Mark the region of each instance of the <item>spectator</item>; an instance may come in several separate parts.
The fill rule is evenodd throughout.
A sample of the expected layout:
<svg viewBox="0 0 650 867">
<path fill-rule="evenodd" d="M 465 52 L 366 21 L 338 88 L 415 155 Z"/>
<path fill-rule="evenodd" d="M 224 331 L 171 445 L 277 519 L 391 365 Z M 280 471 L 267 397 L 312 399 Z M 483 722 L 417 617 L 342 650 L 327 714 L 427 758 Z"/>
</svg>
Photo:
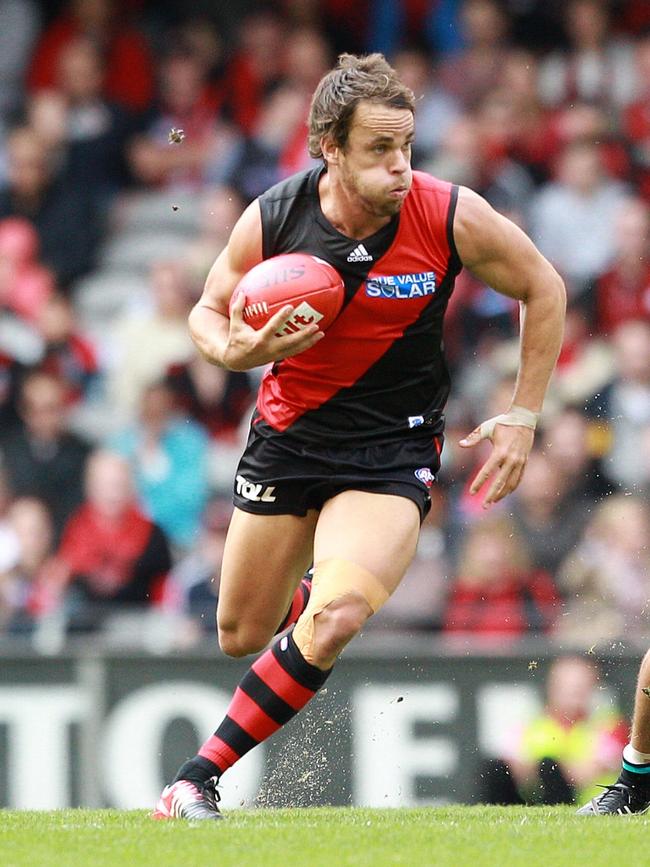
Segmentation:
<svg viewBox="0 0 650 867">
<path fill-rule="evenodd" d="M 49 298 L 40 312 L 38 320 L 38 328 L 44 342 L 44 354 L 40 364 L 41 369 L 65 380 L 68 387 L 68 400 L 75 403 L 86 395 L 98 372 L 98 364 L 94 347 L 78 330 L 74 307 L 70 299 L 57 292 Z"/>
<path fill-rule="evenodd" d="M 460 12 L 461 25 L 465 46 L 463 51 L 444 60 L 440 67 L 441 83 L 444 89 L 458 99 L 468 108 L 475 108 L 485 95 L 497 86 L 508 36 L 508 20 L 501 5 L 495 0 L 467 0 L 462 5 Z"/>
<path fill-rule="evenodd" d="M 208 494 L 207 483 L 208 437 L 201 424 L 175 412 L 173 390 L 162 382 L 148 386 L 142 395 L 138 422 L 115 437 L 111 444 L 115 451 L 127 458 L 131 466 L 136 489 L 147 514 L 158 524 L 173 543 L 182 548 L 187 548 L 193 543 Z"/>
<path fill-rule="evenodd" d="M 251 409 L 254 397 L 254 392 L 249 373 L 229 371 L 208 363 L 198 352 L 188 363 L 170 366 L 165 382 L 173 391 L 176 407 L 202 425 L 214 440 L 233 442 L 237 439 L 238 431 L 245 414 Z"/>
<path fill-rule="evenodd" d="M 546 455 L 564 481 L 564 491 L 562 510 L 567 514 L 575 511 L 588 514 L 590 506 L 613 493 L 617 487 L 603 470 L 600 461 L 602 455 L 597 434 L 587 416 L 576 407 L 568 406 L 546 422 L 541 433 L 541 443 Z"/>
<path fill-rule="evenodd" d="M 513 521 L 521 537 L 525 538 L 530 551 L 531 561 L 538 569 L 555 576 L 560 565 L 577 542 L 588 518 L 588 514 L 582 502 L 573 499 L 568 477 L 561 465 L 550 459 L 549 454 L 538 449 L 531 452 L 523 478 L 514 496 L 512 505 Z"/>
<path fill-rule="evenodd" d="M 225 84 L 229 99 L 229 106 L 237 126 L 246 134 L 252 134 L 256 126 L 262 104 L 270 90 L 280 79 L 282 75 L 283 48 L 285 35 L 282 21 L 273 11 L 263 9 L 254 11 L 242 19 L 237 37 L 238 46 L 228 65 Z"/>
<path fill-rule="evenodd" d="M 650 322 L 650 212 L 646 203 L 637 198 L 630 198 L 618 209 L 615 219 L 614 257 L 610 268 L 596 283 L 596 320 L 598 329 L 602 334 L 611 335 L 619 324 L 631 319 L 644 319 Z"/>
<path fill-rule="evenodd" d="M 65 606 L 71 630 L 92 630 L 100 627 L 106 615 L 133 606 L 144 609 L 160 599 L 163 583 L 172 564 L 166 536 L 158 526 L 143 515 L 136 504 L 131 473 L 127 460 L 114 453 L 98 450 L 89 457 L 85 475 L 85 501 L 66 524 L 61 544 L 56 553 L 56 562 L 48 571 L 49 590 L 54 598 L 65 592 Z"/>
<path fill-rule="evenodd" d="M 15 531 L 9 519 L 9 511 L 13 496 L 4 471 L 0 465 L 0 574 L 4 575 L 12 569 L 18 561 L 20 550 L 19 542 Z M 2 614 L 0 613 L 0 625 L 2 621 Z M 2 611 L 2 605 L 0 601 L 0 612 Z M 0 589 L 0 597 L 3 593 Z"/>
<path fill-rule="evenodd" d="M 398 52 L 392 59 L 392 63 L 402 81 L 412 89 L 417 99 L 418 136 L 413 146 L 413 163 L 416 168 L 429 158 L 441 142 L 450 125 L 457 120 L 460 114 L 460 107 L 456 99 L 441 86 L 430 59 L 424 52 L 414 49 L 405 49 Z"/>
<path fill-rule="evenodd" d="M 623 111 L 621 121 L 621 131 L 630 144 L 640 193 L 646 201 L 650 200 L 650 29 L 637 39 L 635 47 L 635 58 L 637 74 L 635 101 Z"/>
<path fill-rule="evenodd" d="M 550 112 L 541 102 L 538 91 L 538 79 L 539 63 L 534 53 L 520 49 L 509 49 L 504 57 L 497 90 L 505 95 L 510 104 L 509 137 L 503 142 L 509 157 L 524 167 L 536 184 L 547 181 L 550 176 L 552 161 L 556 154 L 559 144 L 558 138 L 554 133 Z"/>
<path fill-rule="evenodd" d="M 234 186 L 244 201 L 250 202 L 265 190 L 295 170 L 290 164 L 295 148 L 296 135 L 302 135 L 306 113 L 306 106 L 303 92 L 293 84 L 287 82 L 279 85 L 262 104 L 257 115 L 251 134 L 246 140 L 228 179 L 229 184 Z"/>
<path fill-rule="evenodd" d="M 31 91 L 55 87 L 56 83 L 59 60 L 66 47 L 81 37 L 88 38 L 100 47 L 105 57 L 106 69 L 104 96 L 128 109 L 137 111 L 145 109 L 150 103 L 153 95 L 153 67 L 149 49 L 143 36 L 119 15 L 116 0 L 70 0 L 63 10 L 45 30 L 37 46 L 28 75 L 28 85 Z"/>
<path fill-rule="evenodd" d="M 37 233 L 29 221 L 20 217 L 10 217 L 0 221 L 0 306 L 9 308 L 22 318 L 33 323 L 37 318 L 43 306 L 54 289 L 54 280 L 52 274 L 37 262 L 39 241 Z"/>
<path fill-rule="evenodd" d="M 559 585 L 566 599 L 563 615 L 558 622 L 557 639 L 562 642 L 587 647 L 598 641 L 616 638 L 637 639 L 647 641 L 648 633 L 646 609 L 650 598 L 650 554 L 648 548 L 650 533 L 650 514 L 646 503 L 635 497 L 617 494 L 608 498 L 595 509 L 580 542 L 564 563 L 558 574 Z"/>
<path fill-rule="evenodd" d="M 40 587 L 47 564 L 53 553 L 53 528 L 49 511 L 41 500 L 29 496 L 15 499 L 8 510 L 8 522 L 15 535 L 18 547 L 16 557 L 10 568 L 0 570 L 0 616 L 4 621 L 4 630 L 10 634 L 31 634 L 38 619 L 40 599 Z"/>
<path fill-rule="evenodd" d="M 550 390 L 547 407 L 552 407 L 554 401 L 561 407 L 568 405 L 583 405 L 604 387 L 611 378 L 614 361 L 612 351 L 608 342 L 593 333 L 590 324 L 592 299 L 586 297 L 584 306 L 577 303 L 569 307 L 566 312 L 564 338 Z"/>
<path fill-rule="evenodd" d="M 21 423 L 16 429 L 0 432 L 0 452 L 10 485 L 16 496 L 37 497 L 43 500 L 51 511 L 56 537 L 58 537 L 66 521 L 82 500 L 82 473 L 89 450 L 89 445 L 68 429 L 67 387 L 61 379 L 44 372 L 35 371 L 26 376 L 20 389 L 19 408 Z"/>
<path fill-rule="evenodd" d="M 243 202 L 234 188 L 222 185 L 218 185 L 207 192 L 200 206 L 201 217 L 198 237 L 188 247 L 185 259 L 191 274 L 192 284 L 197 288 L 197 297 L 202 289 L 212 264 L 226 245 L 230 232 L 243 210 Z"/>
<path fill-rule="evenodd" d="M 0 131 L 4 121 L 18 108 L 22 96 L 24 75 L 34 41 L 38 35 L 39 19 L 38 5 L 30 0 L 0 0 L 0 20 L 2 24 L 0 31 Z"/>
<path fill-rule="evenodd" d="M 19 423 L 18 406 L 18 399 L 21 381 L 33 366 L 39 363 L 43 356 L 44 350 L 43 342 L 36 330 L 10 311 L 0 308 L 0 441 L 4 432 L 7 433 Z"/>
<path fill-rule="evenodd" d="M 147 131 L 133 140 L 129 149 L 131 170 L 140 182 L 147 185 L 192 189 L 201 189 L 209 176 L 212 183 L 220 183 L 227 177 L 236 154 L 239 138 L 231 127 L 219 115 L 219 99 L 209 87 L 203 62 L 192 54 L 175 52 L 163 60 L 160 71 L 160 103 L 148 120 Z M 170 146 L 169 133 L 172 128 L 182 129 L 184 134 L 183 146 Z"/>
<path fill-rule="evenodd" d="M 494 517 L 478 521 L 467 530 L 461 552 L 458 573 L 451 587 L 443 618 L 443 630 L 446 635 L 489 640 L 503 644 L 504 640 L 512 640 L 530 633 L 547 633 L 553 628 L 558 611 L 559 598 L 551 576 L 533 566 L 524 541 L 517 531 L 513 522 L 504 517 Z"/>
<path fill-rule="evenodd" d="M 550 805 L 588 800 L 600 790 L 596 783 L 602 778 L 607 778 L 617 771 L 620 765 L 620 753 L 627 740 L 628 725 L 617 710 L 611 707 L 594 707 L 599 673 L 594 663 L 580 657 L 562 657 L 551 664 L 546 683 L 546 702 L 542 713 L 528 722 L 521 731 L 508 738 L 509 748 L 503 758 L 487 762 L 482 775 L 481 802 L 496 804 L 517 804 L 528 803 Z"/>
<path fill-rule="evenodd" d="M 608 476 L 620 485 L 634 489 L 644 485 L 650 478 L 650 467 L 643 466 L 637 457 L 642 453 L 646 429 L 650 423 L 650 322 L 631 320 L 620 325 L 613 334 L 612 341 L 615 356 L 614 375 L 608 384 L 589 401 L 587 408 L 589 413 L 606 431 L 609 442 L 603 465 Z"/>
<path fill-rule="evenodd" d="M 114 193 L 126 185 L 128 178 L 124 151 L 127 138 L 133 128 L 133 121 L 127 112 L 117 104 L 106 99 L 102 93 L 106 71 L 103 57 L 96 44 L 88 38 L 81 38 L 65 46 L 60 55 L 57 70 L 57 96 L 63 99 L 65 143 L 66 147 L 66 169 L 71 179 L 90 188 L 101 204 L 107 204 Z M 47 96 L 47 92 L 41 92 L 41 98 Z"/>
<path fill-rule="evenodd" d="M 624 187 L 605 173 L 598 144 L 587 141 L 578 141 L 567 146 L 560 157 L 557 180 L 543 187 L 533 201 L 531 212 L 531 234 L 542 253 L 548 257 L 568 281 L 569 296 L 574 299 L 581 295 L 593 281 L 603 274 L 614 256 L 614 217 L 625 196 Z"/>
<path fill-rule="evenodd" d="M 611 25 L 608 4 L 598 0 L 571 0 L 565 7 L 565 22 L 567 34 L 571 44 L 568 52 L 554 52 L 543 64 L 540 76 L 540 90 L 545 101 L 553 106 L 577 100 L 598 102 L 612 109 L 626 105 L 633 99 L 636 80 L 633 51 L 629 43 L 619 38 L 611 37 Z"/>
<path fill-rule="evenodd" d="M 150 268 L 150 279 L 152 310 L 126 314 L 116 326 L 112 342 L 113 356 L 108 387 L 117 420 L 123 424 L 134 420 L 140 398 L 146 386 L 162 379 L 170 365 L 185 362 L 194 355 L 194 349 L 187 326 L 187 317 L 192 303 L 191 284 L 184 262 L 170 261 L 155 261 Z M 142 352 L 145 345 L 148 351 Z"/>
<path fill-rule="evenodd" d="M 201 519 L 201 524 L 195 546 L 171 571 L 165 594 L 168 606 L 180 613 L 183 618 L 178 640 L 181 645 L 194 644 L 206 633 L 213 634 L 215 627 L 216 606 L 218 598 L 220 575 L 227 530 L 233 508 L 229 501 L 213 500 L 206 506 Z"/>
<path fill-rule="evenodd" d="M 0 193 L 0 219 L 7 217 L 22 217 L 32 222 L 39 234 L 42 263 L 54 272 L 60 284 L 65 286 L 91 268 L 99 235 L 99 218 L 93 206 L 89 191 L 63 175 L 61 167 L 57 168 L 51 154 L 36 133 L 24 125 L 13 130 L 8 138 L 8 187 Z"/>
</svg>

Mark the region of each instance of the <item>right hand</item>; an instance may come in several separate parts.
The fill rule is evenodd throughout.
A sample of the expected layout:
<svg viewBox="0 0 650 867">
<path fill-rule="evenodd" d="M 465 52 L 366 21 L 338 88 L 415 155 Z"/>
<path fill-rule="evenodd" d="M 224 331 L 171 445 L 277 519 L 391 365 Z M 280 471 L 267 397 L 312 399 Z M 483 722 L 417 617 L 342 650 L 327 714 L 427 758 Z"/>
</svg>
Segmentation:
<svg viewBox="0 0 650 867">
<path fill-rule="evenodd" d="M 272 317 L 261 329 L 255 330 L 243 321 L 243 310 L 245 303 L 245 296 L 242 291 L 235 299 L 230 310 L 230 326 L 228 339 L 223 356 L 223 363 L 229 369 L 235 371 L 244 371 L 292 356 L 311 348 L 324 336 L 324 332 L 320 331 L 317 324 L 312 324 L 294 334 L 276 336 L 289 319 L 293 311 L 292 305 L 286 305 Z"/>
</svg>

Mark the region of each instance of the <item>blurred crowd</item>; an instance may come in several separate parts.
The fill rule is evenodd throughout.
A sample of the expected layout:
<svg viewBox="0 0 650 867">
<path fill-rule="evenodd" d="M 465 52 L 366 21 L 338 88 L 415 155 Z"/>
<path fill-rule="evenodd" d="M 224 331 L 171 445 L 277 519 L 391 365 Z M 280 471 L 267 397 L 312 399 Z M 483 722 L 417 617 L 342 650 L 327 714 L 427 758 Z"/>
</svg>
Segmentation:
<svg viewBox="0 0 650 867">
<path fill-rule="evenodd" d="M 340 52 L 382 50 L 419 97 L 414 167 L 475 189 L 525 229 L 566 280 L 569 300 L 565 341 L 526 473 L 517 493 L 485 513 L 468 487 L 489 446 L 462 452 L 456 442 L 480 421 L 508 407 L 518 360 L 518 306 L 463 272 L 448 309 L 445 344 L 454 385 L 448 409 L 443 467 L 413 565 L 400 589 L 373 621 L 370 629 L 418 631 L 464 646 L 508 643 L 533 634 L 577 650 L 622 640 L 641 644 L 650 638 L 650 505 L 650 5 L 644 0 L 360 0 L 279 0 L 275 4 L 150 2 L 0 0 L 0 637 L 56 648 L 71 633 L 151 641 L 157 649 L 194 646 L 212 635 L 233 472 L 243 442 L 260 372 L 230 373 L 207 364 L 193 351 L 185 319 L 243 207 L 272 183 L 313 164 L 305 147 L 307 113 L 312 89 Z"/>
</svg>

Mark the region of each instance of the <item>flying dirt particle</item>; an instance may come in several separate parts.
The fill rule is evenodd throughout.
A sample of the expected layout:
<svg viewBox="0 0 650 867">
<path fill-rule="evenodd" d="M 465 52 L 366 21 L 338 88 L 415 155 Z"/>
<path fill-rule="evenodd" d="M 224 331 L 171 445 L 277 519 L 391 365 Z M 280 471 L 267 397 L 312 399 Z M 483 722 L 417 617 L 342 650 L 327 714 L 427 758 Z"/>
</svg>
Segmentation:
<svg viewBox="0 0 650 867">
<path fill-rule="evenodd" d="M 172 127 L 168 135 L 168 144 L 180 144 L 184 140 L 185 136 L 184 130 L 179 128 L 179 129 Z"/>
<path fill-rule="evenodd" d="M 174 204 L 173 206 L 172 204 L 172 211 L 176 212 L 177 211 L 179 210 L 179 206 Z"/>
<path fill-rule="evenodd" d="M 389 702 L 392 704 L 401 702 L 405 699 L 404 698 L 403 696 L 399 696 Z"/>
<path fill-rule="evenodd" d="M 592 655 L 595 653 L 596 644 L 594 644 L 588 649 L 587 654 Z"/>
</svg>

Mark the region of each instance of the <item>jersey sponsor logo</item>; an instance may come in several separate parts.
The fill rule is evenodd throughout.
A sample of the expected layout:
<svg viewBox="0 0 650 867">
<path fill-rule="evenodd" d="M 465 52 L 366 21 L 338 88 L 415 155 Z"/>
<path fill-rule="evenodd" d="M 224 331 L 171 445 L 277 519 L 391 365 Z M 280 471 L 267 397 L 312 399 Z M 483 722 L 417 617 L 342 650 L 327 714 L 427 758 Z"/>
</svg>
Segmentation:
<svg viewBox="0 0 650 867">
<path fill-rule="evenodd" d="M 366 295 L 375 298 L 395 299 L 400 300 L 418 298 L 434 295 L 436 290 L 436 274 L 432 271 L 399 275 L 377 276 L 369 278 L 366 282 Z"/>
<path fill-rule="evenodd" d="M 288 335 L 293 334 L 305 329 L 308 326 L 314 323 L 318 323 L 323 317 L 321 313 L 304 300 L 295 307 L 288 320 L 280 331 L 276 332 L 276 336 Z"/>
<path fill-rule="evenodd" d="M 435 477 L 431 470 L 427 467 L 418 468 L 414 473 L 417 479 L 423 483 L 427 488 L 430 488 L 435 480 Z"/>
<path fill-rule="evenodd" d="M 269 486 L 265 487 L 260 483 L 254 483 L 250 482 L 240 475 L 236 475 L 236 490 L 237 494 L 248 500 L 255 502 L 276 502 L 276 497 L 274 496 L 275 486 Z"/>
<path fill-rule="evenodd" d="M 363 244 L 359 244 L 350 253 L 347 257 L 347 262 L 366 262 L 373 261 L 373 257 L 367 250 Z"/>
</svg>

